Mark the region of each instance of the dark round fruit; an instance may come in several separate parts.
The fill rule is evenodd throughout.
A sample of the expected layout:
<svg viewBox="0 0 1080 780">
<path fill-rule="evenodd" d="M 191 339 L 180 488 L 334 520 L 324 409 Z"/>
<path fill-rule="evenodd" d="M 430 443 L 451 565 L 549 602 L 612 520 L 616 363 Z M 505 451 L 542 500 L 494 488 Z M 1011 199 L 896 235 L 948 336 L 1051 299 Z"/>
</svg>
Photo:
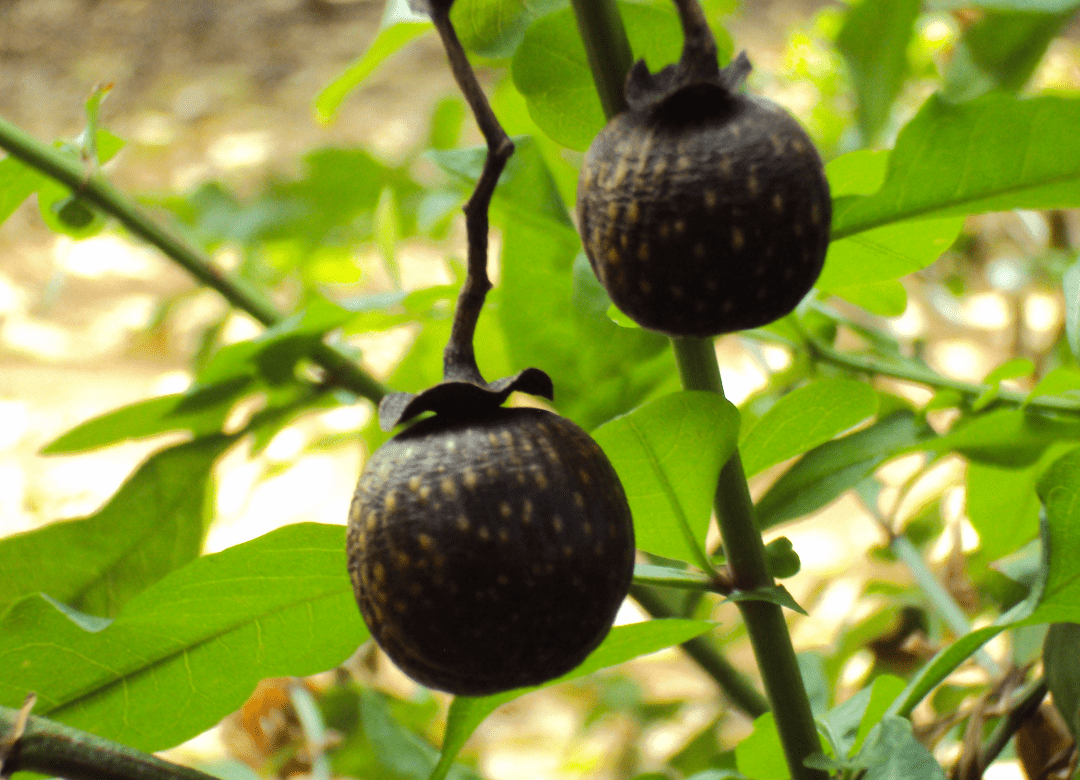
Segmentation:
<svg viewBox="0 0 1080 780">
<path fill-rule="evenodd" d="M 615 305 L 643 327 L 674 335 L 710 336 L 761 326 L 788 314 L 810 290 L 821 272 L 829 240 L 831 201 L 822 163 L 810 138 L 785 110 L 770 102 L 707 83 L 690 85 L 616 116 L 595 139 L 587 153 L 579 180 L 577 214 L 586 252 L 594 270 Z"/>
<path fill-rule="evenodd" d="M 461 695 L 483 695 L 548 681 L 576 667 L 605 637 L 629 588 L 634 564 L 634 535 L 629 507 L 616 473 L 598 445 L 577 425 L 552 413 L 532 408 L 498 408 L 471 419 L 435 415 L 400 433 L 372 455 L 361 475 L 349 514 L 348 566 L 362 615 L 377 643 L 405 673 L 427 686 Z"/>
</svg>

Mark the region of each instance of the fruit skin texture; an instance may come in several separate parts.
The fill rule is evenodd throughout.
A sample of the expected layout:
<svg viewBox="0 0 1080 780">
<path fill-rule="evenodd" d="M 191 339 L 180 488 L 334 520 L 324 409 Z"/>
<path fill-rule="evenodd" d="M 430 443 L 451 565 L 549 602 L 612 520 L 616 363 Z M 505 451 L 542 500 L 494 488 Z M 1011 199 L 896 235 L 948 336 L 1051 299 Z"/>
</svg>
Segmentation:
<svg viewBox="0 0 1080 780">
<path fill-rule="evenodd" d="M 633 526 L 625 494 L 612 466 L 597 444 L 575 424 L 550 412 L 530 408 L 496 409 L 478 416 L 459 418 L 437 415 L 413 425 L 374 453 L 364 468 L 350 510 L 347 542 L 349 571 L 361 613 L 377 643 L 405 673 L 427 686 L 460 695 L 478 696 L 546 682 L 575 668 L 605 637 L 631 583 L 634 560 Z"/>
<path fill-rule="evenodd" d="M 617 307 L 643 327 L 678 336 L 711 336 L 765 325 L 789 313 L 810 290 L 820 274 L 829 241 L 831 202 L 822 164 L 810 137 L 788 113 L 776 104 L 710 84 L 694 84 L 640 104 L 612 119 L 592 143 L 585 158 L 578 189 L 577 219 L 590 265 Z"/>
</svg>

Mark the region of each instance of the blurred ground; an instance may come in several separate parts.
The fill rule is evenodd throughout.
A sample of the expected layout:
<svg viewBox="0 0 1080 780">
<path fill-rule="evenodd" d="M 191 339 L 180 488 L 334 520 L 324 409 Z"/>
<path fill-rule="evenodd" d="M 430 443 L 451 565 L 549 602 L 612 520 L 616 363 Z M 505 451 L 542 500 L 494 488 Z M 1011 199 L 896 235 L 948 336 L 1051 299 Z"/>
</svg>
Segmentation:
<svg viewBox="0 0 1080 780">
<path fill-rule="evenodd" d="M 115 83 L 103 109 L 103 123 L 130 143 L 109 170 L 114 183 L 131 192 L 183 191 L 201 181 L 220 177 L 241 188 L 251 187 L 270 171 L 290 171 L 305 151 L 324 144 L 367 144 L 393 158 L 424 133 L 430 106 L 453 85 L 441 51 L 431 37 L 412 45 L 349 100 L 334 125 L 322 127 L 309 108 L 314 95 L 368 44 L 383 10 L 377 0 L 5 0 L 0 9 L 0 115 L 43 139 L 77 136 L 83 125 L 82 103 L 96 83 Z M 134 400 L 182 389 L 197 327 L 223 304 L 205 292 L 187 302 L 178 327 L 149 338 L 143 329 L 163 298 L 194 287 L 186 276 L 156 255 L 104 237 L 76 245 L 45 230 L 33 203 L 27 203 L 0 228 L 0 536 L 93 511 L 158 442 L 122 445 L 88 455 L 45 459 L 36 454 L 41 445 L 78 422 Z M 931 293 L 921 297 L 893 329 L 903 337 L 933 329 L 940 336 L 927 354 L 932 361 L 967 379 L 978 379 L 1005 356 L 1034 350 L 1061 325 L 1061 306 L 1053 291 L 1010 286 L 1024 268 L 1023 257 L 1051 240 L 1044 220 L 1034 215 L 1011 215 L 987 225 L 987 273 L 965 301 L 935 305 Z M 663 733 L 627 734 L 621 721 L 580 741 L 581 707 L 572 700 L 546 694 L 521 701 L 490 718 L 472 744 L 483 754 L 483 768 L 493 780 L 522 773 L 540 779 L 569 777 L 563 767 L 599 765 L 610 745 L 632 737 L 657 763 L 715 715 L 712 684 L 673 651 L 637 664 L 654 698 L 698 697 L 674 727 Z M 214 550 L 299 519 L 342 523 L 361 457 L 355 446 L 301 457 L 305 443 L 320 433 L 353 430 L 362 422 L 365 409 L 346 409 L 283 432 L 258 460 L 237 451 L 219 468 L 219 524 L 209 542 Z M 879 541 L 876 530 L 843 501 L 818 522 L 801 525 L 789 533 L 803 557 L 805 571 L 790 586 L 797 598 L 817 592 L 819 610 L 795 629 L 795 640 L 805 646 L 820 644 L 858 597 L 860 577 L 848 565 Z M 750 2 L 735 25 L 737 45 L 774 59 L 792 22 L 807 19 L 820 2 Z M 749 393 L 763 373 L 753 357 L 728 340 L 721 345 L 726 384 L 735 401 Z M 237 317 L 233 335 L 250 335 L 255 327 Z M 753 665 L 746 653 L 733 659 L 745 669 Z"/>
</svg>

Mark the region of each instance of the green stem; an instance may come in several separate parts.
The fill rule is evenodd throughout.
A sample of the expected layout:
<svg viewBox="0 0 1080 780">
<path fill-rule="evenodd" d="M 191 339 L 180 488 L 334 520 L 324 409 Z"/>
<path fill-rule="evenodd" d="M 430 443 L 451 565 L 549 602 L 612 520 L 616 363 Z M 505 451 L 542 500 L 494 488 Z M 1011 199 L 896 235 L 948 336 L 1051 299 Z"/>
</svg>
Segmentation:
<svg viewBox="0 0 1080 780">
<path fill-rule="evenodd" d="M 82 163 L 39 141 L 4 119 L 0 118 L 0 146 L 25 164 L 70 188 L 78 197 L 117 219 L 130 232 L 156 247 L 201 283 L 216 290 L 233 306 L 246 312 L 265 326 L 276 325 L 283 317 L 260 292 L 240 279 L 228 276 L 205 254 L 173 231 L 156 222 L 142 209 L 99 174 L 90 170 Z M 326 344 L 319 344 L 311 357 L 326 370 L 329 381 L 377 403 L 385 393 L 380 384 L 345 355 Z"/>
<path fill-rule="evenodd" d="M 748 631 L 791 775 L 794 780 L 826 780 L 827 775 L 824 771 L 803 767 L 803 761 L 810 755 L 821 751 L 820 741 L 790 635 L 780 606 L 764 601 L 737 602 Z M 767 569 L 764 545 L 754 519 L 753 505 L 738 450 L 721 470 L 714 503 L 723 544 L 734 585 L 745 590 L 775 586 L 774 580 Z M 712 339 L 674 338 L 673 345 L 683 385 L 687 390 L 713 391 L 723 395 L 722 382 Z"/>
<path fill-rule="evenodd" d="M 571 0 L 580 34 L 584 43 L 594 81 L 605 115 L 609 118 L 627 109 L 624 92 L 624 83 L 633 61 L 633 54 L 615 0 Z"/>
<path fill-rule="evenodd" d="M 927 367 L 920 367 L 884 362 L 872 356 L 839 351 L 806 331 L 802 331 L 807 346 L 813 358 L 853 371 L 867 374 L 885 376 L 926 385 L 941 390 L 953 390 L 968 400 L 979 398 L 990 388 L 986 385 L 969 383 L 942 375 Z M 993 403 L 1025 408 L 1035 412 L 1080 414 L 1080 400 L 1058 396 L 1050 396 L 1029 401 L 1026 393 L 1000 388 L 994 397 Z"/>
<path fill-rule="evenodd" d="M 78 780 L 216 780 L 208 774 L 172 763 L 112 741 L 32 715 L 26 720 L 25 729 L 18 734 L 21 711 L 0 706 L 0 772 L 4 778 L 16 771 L 34 772 Z"/>
</svg>

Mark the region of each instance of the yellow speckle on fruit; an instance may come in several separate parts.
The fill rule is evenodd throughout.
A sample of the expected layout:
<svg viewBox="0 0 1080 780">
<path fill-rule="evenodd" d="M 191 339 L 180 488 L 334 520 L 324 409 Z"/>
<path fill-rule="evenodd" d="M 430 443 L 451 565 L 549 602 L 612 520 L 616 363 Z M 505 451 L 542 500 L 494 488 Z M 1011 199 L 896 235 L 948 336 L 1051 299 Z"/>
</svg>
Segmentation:
<svg viewBox="0 0 1080 780">
<path fill-rule="evenodd" d="M 418 491 L 422 484 L 422 479 L 419 475 L 415 475 L 409 478 L 408 485 L 409 489 L 414 493 L 418 492 Z"/>
<path fill-rule="evenodd" d="M 386 573 L 385 566 L 380 562 L 376 562 L 372 568 L 372 574 L 376 582 L 377 583 L 382 584 L 386 579 Z"/>
<path fill-rule="evenodd" d="M 588 521 L 584 521 L 582 525 L 582 530 L 584 534 L 588 536 L 592 534 L 592 524 Z"/>
<path fill-rule="evenodd" d="M 453 498 L 456 496 L 457 490 L 453 480 L 447 477 L 442 479 L 440 482 L 440 489 L 444 496 L 448 498 Z"/>
<path fill-rule="evenodd" d="M 618 250 L 612 246 L 608 250 L 606 254 L 606 260 L 613 265 L 618 263 L 620 260 L 620 256 Z"/>
<path fill-rule="evenodd" d="M 670 236 L 671 228 L 670 224 L 666 222 L 662 222 L 659 227 L 659 234 L 661 238 L 667 238 Z"/>
<path fill-rule="evenodd" d="M 533 504 L 529 499 L 525 499 L 522 505 L 521 525 L 528 525 L 531 523 L 531 519 L 533 508 Z"/>
<path fill-rule="evenodd" d="M 498 532 L 498 537 L 501 542 L 505 543 L 509 541 L 509 531 L 505 528 L 500 528 Z"/>
<path fill-rule="evenodd" d="M 481 540 L 486 541 L 490 538 L 490 532 L 487 526 L 480 526 L 477 531 L 478 536 Z"/>
<path fill-rule="evenodd" d="M 636 223 L 640 217 L 640 210 L 637 201 L 632 201 L 627 205 L 626 216 L 626 220 L 631 224 Z"/>
<path fill-rule="evenodd" d="M 821 217 L 821 212 L 820 205 L 816 202 L 812 205 L 811 214 L 811 219 L 812 223 L 816 225 L 820 223 Z"/>
<path fill-rule="evenodd" d="M 692 250 L 695 257 L 699 259 L 703 258 L 705 254 L 705 248 L 703 242 L 696 242 Z"/>
<path fill-rule="evenodd" d="M 458 529 L 464 532 L 468 532 L 471 525 L 469 519 L 464 514 L 457 516 L 455 523 Z"/>
<path fill-rule="evenodd" d="M 759 189 L 759 181 L 755 174 L 750 174 L 747 179 L 747 189 L 751 196 L 757 196 Z"/>
<path fill-rule="evenodd" d="M 649 245 L 645 242 L 643 242 L 638 245 L 637 252 L 637 256 L 638 260 L 644 262 L 648 260 L 649 256 Z"/>
<path fill-rule="evenodd" d="M 680 286 L 676 285 L 671 285 L 670 292 L 673 298 L 677 299 L 681 299 L 684 295 L 684 291 Z"/>
<path fill-rule="evenodd" d="M 792 147 L 797 153 L 801 153 L 805 152 L 806 148 L 805 144 L 799 139 L 795 139 L 792 143 Z"/>
<path fill-rule="evenodd" d="M 509 502 L 504 501 L 500 503 L 499 509 L 500 513 L 503 518 L 508 518 L 512 516 L 513 511 L 511 506 Z"/>
<path fill-rule="evenodd" d="M 434 539 L 429 535 L 425 533 L 420 533 L 417 538 L 418 543 L 421 548 L 428 551 L 434 547 Z"/>
<path fill-rule="evenodd" d="M 675 221 L 674 225 L 674 229 L 676 233 L 683 233 L 686 228 L 686 222 L 680 219 Z"/>
<path fill-rule="evenodd" d="M 409 567 L 411 563 L 410 557 L 405 553 L 399 550 L 395 555 L 395 563 L 399 569 L 403 570 Z"/>
<path fill-rule="evenodd" d="M 453 440 L 447 440 L 444 444 L 446 450 L 451 452 L 455 450 L 457 446 L 456 442 Z"/>
<path fill-rule="evenodd" d="M 465 469 L 462 474 L 462 481 L 466 488 L 473 491 L 478 485 L 478 478 L 476 473 L 471 469 Z"/>
<path fill-rule="evenodd" d="M 720 158 L 720 168 L 722 172 L 725 176 L 730 176 L 732 169 L 732 161 L 730 157 L 725 155 Z"/>
<path fill-rule="evenodd" d="M 772 204 L 773 208 L 778 214 L 783 212 L 784 204 L 782 195 L 780 193 L 776 193 L 772 200 Z"/>
<path fill-rule="evenodd" d="M 563 531 L 564 525 L 562 518 L 558 515 L 554 515 L 552 518 L 552 527 L 556 533 L 560 533 Z"/>
<path fill-rule="evenodd" d="M 384 505 L 386 512 L 393 512 L 396 507 L 397 503 L 396 494 L 392 491 L 385 496 Z"/>
<path fill-rule="evenodd" d="M 569 545 L 565 545 L 563 548 L 563 552 L 566 557 L 571 557 L 573 554 L 573 548 Z"/>
<path fill-rule="evenodd" d="M 404 600 L 398 599 L 393 602 L 393 606 L 394 610 L 400 614 L 404 614 L 407 610 L 407 604 Z"/>
<path fill-rule="evenodd" d="M 509 584 L 509 578 L 501 574 L 497 576 L 497 581 L 499 585 L 505 586 Z"/>
<path fill-rule="evenodd" d="M 689 155 L 680 155 L 677 159 L 677 170 L 688 170 L 692 165 L 692 161 Z"/>
<path fill-rule="evenodd" d="M 585 507 L 585 501 L 583 495 L 577 491 L 573 491 L 573 499 L 576 506 L 582 509 Z"/>
<path fill-rule="evenodd" d="M 591 476 L 588 471 L 584 469 L 579 469 L 579 477 L 583 484 L 587 486 L 591 483 Z"/>
<path fill-rule="evenodd" d="M 539 490 L 545 490 L 548 485 L 548 481 L 546 475 L 541 471 L 537 471 L 534 476 L 535 481 L 537 486 Z"/>
<path fill-rule="evenodd" d="M 742 250 L 742 249 L 745 244 L 745 237 L 741 229 L 735 226 L 732 231 L 731 245 L 733 250 L 737 252 Z"/>
<path fill-rule="evenodd" d="M 710 210 L 716 207 L 717 203 L 717 195 L 715 191 L 711 190 L 705 190 L 703 194 L 706 208 Z"/>
<path fill-rule="evenodd" d="M 367 530 L 371 531 L 375 529 L 378 522 L 378 518 L 376 512 L 373 511 L 368 514 L 366 521 Z"/>
</svg>

